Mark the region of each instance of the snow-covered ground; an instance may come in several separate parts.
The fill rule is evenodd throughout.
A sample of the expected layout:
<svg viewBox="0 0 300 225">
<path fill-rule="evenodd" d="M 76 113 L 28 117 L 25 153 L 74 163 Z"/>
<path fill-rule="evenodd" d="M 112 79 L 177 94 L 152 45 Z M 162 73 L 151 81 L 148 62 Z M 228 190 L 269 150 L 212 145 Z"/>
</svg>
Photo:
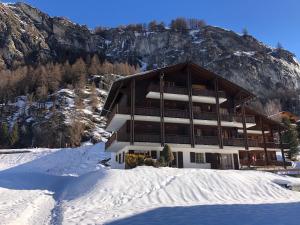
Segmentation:
<svg viewBox="0 0 300 225">
<path fill-rule="evenodd" d="M 194 225 L 198 224 L 205 225 L 219 224 L 223 225 L 251 225 L 255 224 L 264 225 L 283 225 L 287 224 L 298 225 L 300 220 L 300 193 L 288 190 L 277 184 L 289 182 L 300 185 L 300 179 L 263 172 L 249 171 L 227 171 L 141 167 L 131 170 L 114 170 L 98 165 L 99 160 L 109 156 L 103 152 L 103 143 L 92 146 L 87 146 L 75 149 L 33 149 L 31 153 L 27 153 L 8 155 L 0 155 L 0 224 L 26 225 L 31 224 L 37 225 L 48 224 L 82 224 L 131 225 L 144 224 L 148 225 L 185 224 Z"/>
</svg>

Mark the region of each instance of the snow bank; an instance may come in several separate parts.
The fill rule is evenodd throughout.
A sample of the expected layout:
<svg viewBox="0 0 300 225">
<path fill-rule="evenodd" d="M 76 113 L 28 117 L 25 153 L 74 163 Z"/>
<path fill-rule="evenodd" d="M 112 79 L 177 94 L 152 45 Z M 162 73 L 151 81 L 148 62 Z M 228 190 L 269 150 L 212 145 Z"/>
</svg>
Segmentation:
<svg viewBox="0 0 300 225">
<path fill-rule="evenodd" d="M 196 225 L 200 224 L 209 225 L 217 224 L 232 225 L 241 225 L 245 217 L 250 224 L 271 225 L 283 225 L 285 220 L 290 225 L 297 224 L 300 219 L 300 193 L 288 190 L 278 184 L 300 184 L 300 179 L 263 172 L 249 171 L 185 169 L 141 167 L 131 170 L 114 170 L 100 166 L 98 162 L 102 159 L 108 157 L 107 153 L 103 152 L 104 144 L 98 144 L 93 146 L 85 146 L 74 149 L 30 149 L 32 153 L 27 153 L 8 155 L 0 155 L 0 224 L 32 225 L 47 224 L 102 224 L 113 225 L 128 224 L 132 225 L 141 224 L 151 225 L 182 224 Z"/>
<path fill-rule="evenodd" d="M 51 211 L 56 207 L 56 202 L 64 188 L 65 184 L 79 176 L 88 172 L 101 169 L 98 163 L 102 159 L 108 157 L 107 153 L 103 153 L 103 143 L 92 146 L 85 146 L 80 148 L 70 149 L 25 149 L 32 151 L 29 153 L 24 153 L 4 155 L 0 155 L 0 225 L 33 225 L 50 224 L 52 217 Z"/>
<path fill-rule="evenodd" d="M 292 183 L 300 183 L 298 178 L 284 177 L 269 173 L 250 171 L 225 171 L 190 169 L 154 168 L 150 167 L 141 167 L 131 170 L 110 170 L 91 173 L 77 179 L 67 187 L 63 207 L 64 223 L 71 224 L 102 224 L 108 221 L 113 221 L 120 217 L 122 218 L 139 214 L 154 208 L 181 206 L 211 205 L 230 204 L 262 204 L 294 202 L 300 201 L 300 193 L 291 191 L 283 188 L 276 184 L 279 181 L 284 181 Z"/>
</svg>

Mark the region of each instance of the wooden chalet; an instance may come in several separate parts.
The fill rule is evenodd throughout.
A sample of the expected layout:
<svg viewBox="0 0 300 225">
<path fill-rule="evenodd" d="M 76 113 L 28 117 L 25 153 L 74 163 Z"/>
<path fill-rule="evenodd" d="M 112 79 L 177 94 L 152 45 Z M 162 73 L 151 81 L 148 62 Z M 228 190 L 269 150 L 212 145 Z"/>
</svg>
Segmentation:
<svg viewBox="0 0 300 225">
<path fill-rule="evenodd" d="M 265 116 L 261 117 L 245 106 L 247 102 L 255 97 L 252 93 L 212 72 L 192 63 L 183 63 L 124 77 L 114 82 L 111 88 L 103 108 L 101 115 L 107 117 L 107 125 L 106 130 L 113 132 L 105 146 L 106 150 L 114 154 L 112 168 L 125 168 L 125 157 L 126 153 L 137 154 L 146 154 L 157 160 L 165 143 L 171 146 L 175 159 L 173 163 L 173 167 L 184 168 L 238 169 L 245 164 L 251 165 L 251 154 L 255 151 L 261 151 L 267 155 L 264 159 L 266 164 L 276 160 L 276 152 L 281 152 L 284 145 L 274 139 L 270 143 L 268 138 L 280 126 Z M 258 131 L 256 141 L 251 140 L 253 133 Z M 261 133 L 261 119 L 265 127 Z M 245 162 L 245 152 L 247 157 Z M 259 135 L 265 138 L 258 137 Z"/>
</svg>

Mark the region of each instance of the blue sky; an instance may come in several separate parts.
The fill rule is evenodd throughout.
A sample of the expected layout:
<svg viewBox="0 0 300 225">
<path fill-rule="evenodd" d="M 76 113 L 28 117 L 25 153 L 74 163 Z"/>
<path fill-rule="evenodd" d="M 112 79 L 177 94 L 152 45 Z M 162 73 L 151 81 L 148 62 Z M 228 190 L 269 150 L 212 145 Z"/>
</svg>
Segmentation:
<svg viewBox="0 0 300 225">
<path fill-rule="evenodd" d="M 64 16 L 80 24 L 85 24 L 92 28 L 98 25 L 112 27 L 132 23 L 145 23 L 154 19 L 168 23 L 172 19 L 179 16 L 190 18 L 195 18 L 204 19 L 208 24 L 221 27 L 239 32 L 245 27 L 249 33 L 270 46 L 276 46 L 279 41 L 285 48 L 296 54 L 297 58 L 300 58 L 300 0 L 150 0 L 146 1 L 138 0 L 59 0 L 26 0 L 22 2 L 28 3 L 46 12 L 52 16 Z"/>
</svg>

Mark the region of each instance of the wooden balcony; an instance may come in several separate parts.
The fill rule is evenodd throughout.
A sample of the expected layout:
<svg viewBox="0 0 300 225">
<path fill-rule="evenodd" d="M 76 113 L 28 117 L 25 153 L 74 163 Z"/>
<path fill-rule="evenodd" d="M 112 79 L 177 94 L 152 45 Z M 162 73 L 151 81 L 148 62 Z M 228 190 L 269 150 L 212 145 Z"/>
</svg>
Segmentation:
<svg viewBox="0 0 300 225">
<path fill-rule="evenodd" d="M 183 118 L 189 118 L 189 114 L 188 110 L 172 109 L 165 108 L 164 111 L 164 117 Z M 136 107 L 135 110 L 135 115 L 156 116 L 160 116 L 160 110 L 159 108 L 149 107 Z M 194 116 L 194 119 L 205 120 L 217 120 L 217 114 L 214 112 L 199 112 L 195 111 L 193 112 Z M 109 114 L 108 116 L 107 123 L 109 123 L 112 119 L 114 115 L 118 113 L 123 114 L 130 114 L 130 108 L 127 106 L 120 106 L 117 104 L 114 108 Z M 233 122 L 234 121 L 238 122 L 242 122 L 242 118 L 240 115 L 232 114 L 221 114 L 221 120 Z M 246 116 L 246 122 L 249 123 L 255 123 L 255 117 L 253 116 Z"/>
<path fill-rule="evenodd" d="M 216 136 L 197 136 L 196 134 L 195 139 L 195 144 L 198 145 L 218 145 L 219 141 L 218 143 L 218 137 Z"/>
<path fill-rule="evenodd" d="M 272 148 L 275 149 L 279 149 L 281 148 L 280 143 L 270 142 L 266 142 L 266 148 L 268 149 Z M 290 146 L 286 143 L 282 143 L 283 146 L 281 146 L 285 149 L 288 149 L 289 147 Z M 264 143 L 259 143 L 259 147 L 264 148 Z"/>
<path fill-rule="evenodd" d="M 184 95 L 188 95 L 188 91 L 187 87 L 181 86 L 164 86 L 164 92 L 166 93 L 179 94 Z M 192 88 L 192 95 L 195 96 L 202 96 L 211 97 L 215 97 L 215 92 L 214 90 L 202 89 L 196 88 Z M 159 85 L 151 84 L 148 89 L 148 91 L 156 92 L 160 92 L 160 90 Z M 226 98 L 226 96 L 225 92 L 221 91 L 219 91 L 219 97 L 222 98 Z"/>
<path fill-rule="evenodd" d="M 189 135 L 181 135 L 165 134 L 165 143 L 182 144 L 190 144 L 191 140 Z M 150 134 L 136 133 L 134 137 L 134 141 L 137 142 L 160 143 L 160 134 Z M 114 141 L 125 142 L 129 142 L 130 140 L 129 133 L 124 130 L 114 133 L 108 140 L 105 144 L 106 150 Z M 218 145 L 218 136 L 199 136 L 195 135 L 195 145 Z M 230 146 L 243 147 L 245 146 L 243 138 L 223 138 L 223 142 L 224 146 Z M 264 144 L 254 139 L 248 139 L 248 143 L 249 147 L 255 147 L 264 148 Z M 275 148 L 276 149 L 280 149 L 280 143 L 268 142 L 266 144 L 267 149 Z M 286 150 L 289 147 L 284 143 L 283 145 Z"/>
<path fill-rule="evenodd" d="M 105 144 L 105 149 L 109 148 L 112 144 L 113 143 L 115 142 L 113 141 L 125 142 L 129 142 L 130 139 L 129 134 L 124 131 L 121 131 L 117 132 L 113 133 L 113 134 L 108 140 Z"/>
</svg>

